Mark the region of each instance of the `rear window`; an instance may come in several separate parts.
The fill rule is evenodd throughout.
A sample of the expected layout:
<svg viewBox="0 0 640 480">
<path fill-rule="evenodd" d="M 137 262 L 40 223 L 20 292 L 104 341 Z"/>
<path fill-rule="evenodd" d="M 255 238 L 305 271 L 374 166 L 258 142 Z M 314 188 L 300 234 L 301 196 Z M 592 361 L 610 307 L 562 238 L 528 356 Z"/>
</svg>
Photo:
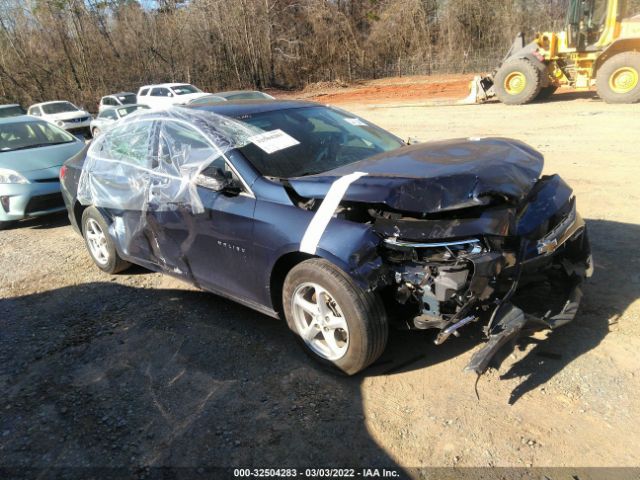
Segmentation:
<svg viewBox="0 0 640 480">
<path fill-rule="evenodd" d="M 124 95 L 118 95 L 117 98 L 120 102 L 122 105 L 129 104 L 135 104 L 136 102 L 136 95 L 132 94 L 128 94 Z"/>
</svg>

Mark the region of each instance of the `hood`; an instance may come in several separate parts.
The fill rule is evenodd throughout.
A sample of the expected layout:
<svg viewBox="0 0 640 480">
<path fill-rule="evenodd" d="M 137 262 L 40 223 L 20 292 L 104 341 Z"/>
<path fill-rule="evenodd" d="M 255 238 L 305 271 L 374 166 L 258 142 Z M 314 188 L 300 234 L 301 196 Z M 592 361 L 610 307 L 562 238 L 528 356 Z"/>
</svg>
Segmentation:
<svg viewBox="0 0 640 480">
<path fill-rule="evenodd" d="M 194 93 L 175 96 L 174 98 L 177 103 L 181 104 L 185 104 L 190 101 L 201 97 L 210 95 L 210 94 L 203 92 L 198 92 Z"/>
<path fill-rule="evenodd" d="M 83 142 L 79 141 L 73 141 L 73 142 L 56 145 L 47 146 L 14 151 L 0 152 L 0 168 L 4 168 L 13 170 L 23 174 L 27 173 L 26 177 L 31 178 L 30 172 L 59 167 L 67 160 L 80 151 L 84 146 Z"/>
<path fill-rule="evenodd" d="M 351 184 L 344 195 L 343 200 L 373 204 L 383 204 L 395 211 L 427 214 L 488 204 L 491 199 L 496 197 L 514 203 L 521 201 L 529 192 L 540 176 L 544 160 L 540 153 L 523 143 L 516 140 L 496 138 L 477 139 L 462 139 L 412 145 L 387 152 L 320 174 L 290 179 L 289 184 L 299 196 L 307 198 L 324 198 L 333 182 L 339 178 L 355 172 L 367 173 Z"/>
<path fill-rule="evenodd" d="M 88 112 L 79 110 L 81 111 L 65 112 L 54 114 L 45 114 L 44 118 L 55 121 L 58 120 L 62 120 L 62 121 L 75 119 L 89 116 Z"/>
</svg>

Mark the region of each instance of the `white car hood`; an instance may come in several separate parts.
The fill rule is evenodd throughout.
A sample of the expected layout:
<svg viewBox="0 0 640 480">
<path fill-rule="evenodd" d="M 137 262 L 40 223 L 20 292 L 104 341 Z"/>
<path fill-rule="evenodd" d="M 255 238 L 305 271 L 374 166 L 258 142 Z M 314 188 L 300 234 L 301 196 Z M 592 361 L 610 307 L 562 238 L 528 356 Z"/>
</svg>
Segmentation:
<svg viewBox="0 0 640 480">
<path fill-rule="evenodd" d="M 50 120 L 56 121 L 59 120 L 63 121 L 67 120 L 71 120 L 84 117 L 88 117 L 89 113 L 85 111 L 76 111 L 74 112 L 64 112 L 56 114 L 45 114 L 44 117 Z"/>
</svg>

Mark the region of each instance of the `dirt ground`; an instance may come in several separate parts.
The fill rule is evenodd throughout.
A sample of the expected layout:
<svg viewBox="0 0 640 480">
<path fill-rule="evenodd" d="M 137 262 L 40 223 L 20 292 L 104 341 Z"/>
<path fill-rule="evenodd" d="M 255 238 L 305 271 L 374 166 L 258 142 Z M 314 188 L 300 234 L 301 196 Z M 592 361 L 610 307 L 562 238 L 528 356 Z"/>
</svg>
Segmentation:
<svg viewBox="0 0 640 480">
<path fill-rule="evenodd" d="M 516 352 L 478 382 L 480 401 L 474 394 L 474 378 L 461 371 L 480 342 L 479 331 L 470 330 L 438 347 L 433 344 L 434 334 L 393 332 L 383 359 L 358 377 L 342 378 L 316 368 L 294 343 L 284 324 L 213 295 L 197 292 L 167 277 L 137 268 L 112 277 L 99 272 L 63 215 L 23 222 L 0 235 L 0 467 L 112 466 L 134 469 L 144 466 L 197 467 L 218 466 L 251 467 L 381 465 L 404 467 L 449 466 L 640 466 L 640 355 L 640 192 L 639 105 L 607 106 L 592 93 L 564 93 L 545 103 L 511 107 L 495 103 L 478 106 L 407 107 L 445 94 L 416 93 L 421 89 L 460 93 L 468 78 L 457 77 L 446 87 L 446 77 L 372 81 L 354 88 L 298 93 L 355 112 L 404 138 L 413 137 L 426 141 L 455 137 L 504 136 L 523 140 L 546 154 L 545 173 L 559 172 L 575 190 L 580 210 L 590 230 L 596 273 L 588 284 L 577 320 L 553 333 L 521 341 Z"/>
</svg>

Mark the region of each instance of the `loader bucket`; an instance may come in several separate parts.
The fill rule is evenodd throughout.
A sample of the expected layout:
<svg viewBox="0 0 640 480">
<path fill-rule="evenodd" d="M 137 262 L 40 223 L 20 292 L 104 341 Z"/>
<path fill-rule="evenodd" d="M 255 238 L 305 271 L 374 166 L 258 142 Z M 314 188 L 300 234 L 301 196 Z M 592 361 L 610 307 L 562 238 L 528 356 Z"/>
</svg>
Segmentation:
<svg viewBox="0 0 640 480">
<path fill-rule="evenodd" d="M 493 81 L 491 77 L 487 76 L 488 77 L 475 76 L 473 80 L 470 82 L 469 95 L 464 99 L 456 103 L 463 105 L 478 104 L 484 103 L 495 95 L 493 89 Z"/>
</svg>

